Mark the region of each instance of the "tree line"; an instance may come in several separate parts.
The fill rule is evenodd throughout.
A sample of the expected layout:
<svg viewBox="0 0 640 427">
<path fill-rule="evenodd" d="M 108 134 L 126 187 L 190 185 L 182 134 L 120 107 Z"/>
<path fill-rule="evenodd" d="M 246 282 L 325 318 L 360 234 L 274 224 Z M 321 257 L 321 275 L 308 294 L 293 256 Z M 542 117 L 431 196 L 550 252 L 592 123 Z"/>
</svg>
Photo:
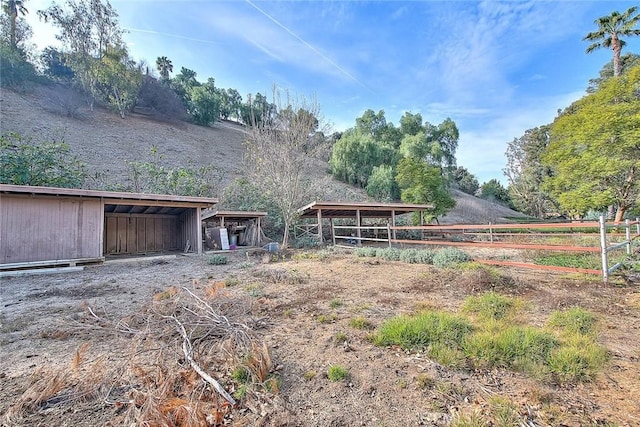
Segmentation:
<svg viewBox="0 0 640 427">
<path fill-rule="evenodd" d="M 156 59 L 155 69 L 144 61 L 135 62 L 130 56 L 123 39 L 124 30 L 119 26 L 118 13 L 106 0 L 66 0 L 63 5 L 52 3 L 48 8 L 36 11 L 40 19 L 55 26 L 59 31 L 57 37 L 63 45 L 61 49 L 49 46 L 37 57 L 29 42 L 32 32 L 24 18 L 28 11 L 23 0 L 2 0 L 3 13 L 0 17 L 0 59 L 3 64 L 1 85 L 17 88 L 33 82 L 47 83 L 52 82 L 61 83 L 81 92 L 87 104 L 92 108 L 96 102 L 116 112 L 123 118 L 137 108 L 162 119 L 181 120 L 186 119 L 196 124 L 206 126 L 213 124 L 216 120 L 232 118 L 246 124 L 268 120 L 273 117 L 274 107 L 261 93 L 247 95 L 245 101 L 236 89 L 216 87 L 214 78 L 209 78 L 204 82 L 198 81 L 196 72 L 183 66 L 172 78 L 173 64 L 165 55 Z"/>
<path fill-rule="evenodd" d="M 205 127 L 220 119 L 232 118 L 251 127 L 248 149 L 259 147 L 263 153 L 272 152 L 271 159 L 283 159 L 282 167 L 270 170 L 264 156 L 246 156 L 263 178 L 255 176 L 257 182 L 273 176 L 272 189 L 258 183 L 252 194 L 276 195 L 287 204 L 278 207 L 287 229 L 293 219 L 291 212 L 302 194 L 301 183 L 311 188 L 293 165 L 301 167 L 299 155 L 318 155 L 320 146 L 330 145 L 329 166 L 335 178 L 364 189 L 369 196 L 381 201 L 401 200 L 405 202 L 433 205 L 428 213 L 433 219 L 441 216 L 456 205 L 449 191 L 453 188 L 500 202 L 536 217 L 543 217 L 552 211 L 582 218 L 590 212 L 615 208 L 617 220 L 638 210 L 640 189 L 638 144 L 640 128 L 638 81 L 640 61 L 638 55 L 621 53 L 626 37 L 640 35 L 637 24 L 640 19 L 636 7 L 596 19 L 597 30 L 585 36 L 588 53 L 603 47 L 613 51 L 613 59 L 588 86 L 586 96 L 559 113 L 553 123 L 527 130 L 523 136 L 507 144 L 505 175 L 510 183 L 505 189 L 496 178 L 481 184 L 468 170 L 455 164 L 459 133 L 456 124 L 450 118 L 437 125 L 424 121 L 420 114 L 404 113 L 398 127 L 387 121 L 383 111 L 366 110 L 347 131 L 325 137 L 316 105 L 283 104 L 275 92 L 272 101 L 259 93 L 242 98 L 236 89 L 217 88 L 212 77 L 200 83 L 194 70 L 183 67 L 174 75 L 173 63 L 166 55 L 156 59 L 157 76 L 144 61 L 137 63 L 131 59 L 122 40 L 123 32 L 118 23 L 118 15 L 108 2 L 69 0 L 62 7 L 55 4 L 37 12 L 40 18 L 58 27 L 63 50 L 47 47 L 39 58 L 34 59 L 28 45 L 30 30 L 22 18 L 28 13 L 23 0 L 3 0 L 3 13 L 0 22 L 0 53 L 3 64 L 2 84 L 10 86 L 44 78 L 69 85 L 81 91 L 90 107 L 96 102 L 111 108 L 123 117 L 135 108 L 146 108 L 161 117 L 186 119 Z M 137 169 L 158 174 L 157 170 L 145 166 Z M 298 132 L 296 123 L 303 123 L 305 132 Z M 286 143 L 293 133 L 295 142 Z M 267 204 L 278 205 L 274 199 Z M 288 195 L 276 190 L 288 190 Z"/>
<path fill-rule="evenodd" d="M 587 53 L 603 48 L 613 50 L 613 59 L 601 69 L 598 77 L 590 80 L 586 95 L 558 113 L 553 122 L 526 131 L 524 135 L 508 143 L 506 154 L 507 164 L 504 172 L 509 181 L 508 190 L 514 205 L 520 211 L 542 219 L 551 212 L 561 213 L 573 218 L 582 218 L 607 213 L 616 221 L 621 221 L 624 217 L 640 217 L 640 56 L 632 53 L 622 55 L 622 49 L 626 44 L 623 38 L 640 35 L 638 8 L 634 6 L 622 13 L 615 11 L 594 21 L 598 29 L 586 35 L 583 40 L 590 42 Z"/>
</svg>

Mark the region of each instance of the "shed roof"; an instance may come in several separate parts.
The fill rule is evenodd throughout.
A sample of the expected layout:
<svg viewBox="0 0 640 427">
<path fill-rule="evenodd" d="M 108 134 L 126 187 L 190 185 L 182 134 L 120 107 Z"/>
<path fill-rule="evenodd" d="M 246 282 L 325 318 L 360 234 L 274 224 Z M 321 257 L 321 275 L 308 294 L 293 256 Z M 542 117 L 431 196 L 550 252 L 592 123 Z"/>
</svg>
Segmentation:
<svg viewBox="0 0 640 427">
<path fill-rule="evenodd" d="M 224 218 L 230 221 L 234 221 L 266 217 L 268 212 L 252 211 L 212 211 L 203 212 L 201 217 L 203 221 L 204 220 L 212 218 Z"/>
<path fill-rule="evenodd" d="M 175 215 L 189 208 L 207 208 L 219 202 L 214 198 L 156 194 L 133 193 L 64 188 L 36 186 L 31 186 L 0 184 L 0 194 L 13 194 L 31 196 L 69 197 L 88 198 L 99 198 L 105 201 L 105 212 L 114 213 L 170 214 Z"/>
<path fill-rule="evenodd" d="M 398 215 L 425 210 L 434 208 L 432 205 L 394 203 L 345 202 L 317 202 L 317 201 L 299 209 L 298 212 L 302 218 L 316 218 L 319 210 L 324 218 L 353 218 L 359 210 L 361 218 L 389 218 Z"/>
</svg>

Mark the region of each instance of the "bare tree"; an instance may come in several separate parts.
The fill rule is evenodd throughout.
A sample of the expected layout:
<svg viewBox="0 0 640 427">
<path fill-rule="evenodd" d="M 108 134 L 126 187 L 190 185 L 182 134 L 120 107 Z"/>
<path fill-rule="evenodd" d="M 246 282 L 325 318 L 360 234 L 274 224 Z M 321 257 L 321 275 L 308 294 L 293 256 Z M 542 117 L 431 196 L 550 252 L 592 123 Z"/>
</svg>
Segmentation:
<svg viewBox="0 0 640 427">
<path fill-rule="evenodd" d="M 267 197 L 271 198 L 281 214 L 284 225 L 282 247 L 287 248 L 290 229 L 297 216 L 297 209 L 307 203 L 317 195 L 321 186 L 318 182 L 313 180 L 305 173 L 309 164 L 321 150 L 324 143 L 324 138 L 313 138 L 318 133 L 329 134 L 327 129 L 319 130 L 328 125 L 321 125 L 320 107 L 316 100 L 290 96 L 288 92 L 282 92 L 274 87 L 273 94 L 273 104 L 276 110 L 273 120 L 254 121 L 249 130 L 246 145 L 245 160 L 253 183 L 261 189 Z"/>
</svg>

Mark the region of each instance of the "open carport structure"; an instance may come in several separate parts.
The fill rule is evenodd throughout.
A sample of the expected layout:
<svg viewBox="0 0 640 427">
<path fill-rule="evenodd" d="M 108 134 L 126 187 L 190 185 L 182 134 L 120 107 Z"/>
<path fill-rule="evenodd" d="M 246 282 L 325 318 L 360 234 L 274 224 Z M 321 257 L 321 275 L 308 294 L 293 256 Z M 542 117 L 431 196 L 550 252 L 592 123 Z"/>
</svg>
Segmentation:
<svg viewBox="0 0 640 427">
<path fill-rule="evenodd" d="M 318 236 L 319 241 L 323 241 L 323 220 L 328 220 L 331 231 L 331 237 L 334 245 L 340 243 L 360 244 L 364 241 L 390 242 L 396 239 L 395 228 L 398 216 L 410 213 L 421 212 L 432 209 L 433 205 L 419 204 L 357 202 L 320 202 L 316 201 L 299 209 L 298 214 L 303 219 L 307 219 L 308 223 L 301 226 L 302 234 Z M 363 224 L 364 219 L 370 220 L 370 224 Z M 422 223 L 423 215 L 419 215 Z"/>
<path fill-rule="evenodd" d="M 101 261 L 108 255 L 136 255 L 176 251 L 202 253 L 201 210 L 217 203 L 216 199 L 208 198 L 89 190 L 0 184 L 0 268 L 5 269 L 44 265 L 72 265 L 83 262 Z"/>
</svg>

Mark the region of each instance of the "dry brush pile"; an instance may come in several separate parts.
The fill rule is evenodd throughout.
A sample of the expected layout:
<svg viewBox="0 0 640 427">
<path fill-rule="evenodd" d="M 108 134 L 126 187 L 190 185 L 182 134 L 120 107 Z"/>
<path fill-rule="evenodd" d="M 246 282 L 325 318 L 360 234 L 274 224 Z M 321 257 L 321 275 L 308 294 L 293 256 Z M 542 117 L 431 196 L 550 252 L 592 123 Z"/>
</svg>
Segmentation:
<svg viewBox="0 0 640 427">
<path fill-rule="evenodd" d="M 233 293 L 220 282 L 213 282 L 203 285 L 195 281 L 193 289 L 200 288 L 204 293 L 185 288 L 171 287 L 155 295 L 153 301 L 137 313 L 122 319 L 111 319 L 107 314 L 86 304 L 83 318 L 66 325 L 58 335 L 64 339 L 74 338 L 84 340 L 68 363 L 41 368 L 32 375 L 29 386 L 4 415 L 6 425 L 30 425 L 52 409 L 66 414 L 70 408 L 88 415 L 102 414 L 105 425 L 192 426 L 244 425 L 258 421 L 265 422 L 278 411 L 280 419 L 284 416 L 277 393 L 279 384 L 267 346 L 256 338 L 254 331 L 264 325 L 264 320 L 250 317 L 251 300 Z"/>
</svg>

